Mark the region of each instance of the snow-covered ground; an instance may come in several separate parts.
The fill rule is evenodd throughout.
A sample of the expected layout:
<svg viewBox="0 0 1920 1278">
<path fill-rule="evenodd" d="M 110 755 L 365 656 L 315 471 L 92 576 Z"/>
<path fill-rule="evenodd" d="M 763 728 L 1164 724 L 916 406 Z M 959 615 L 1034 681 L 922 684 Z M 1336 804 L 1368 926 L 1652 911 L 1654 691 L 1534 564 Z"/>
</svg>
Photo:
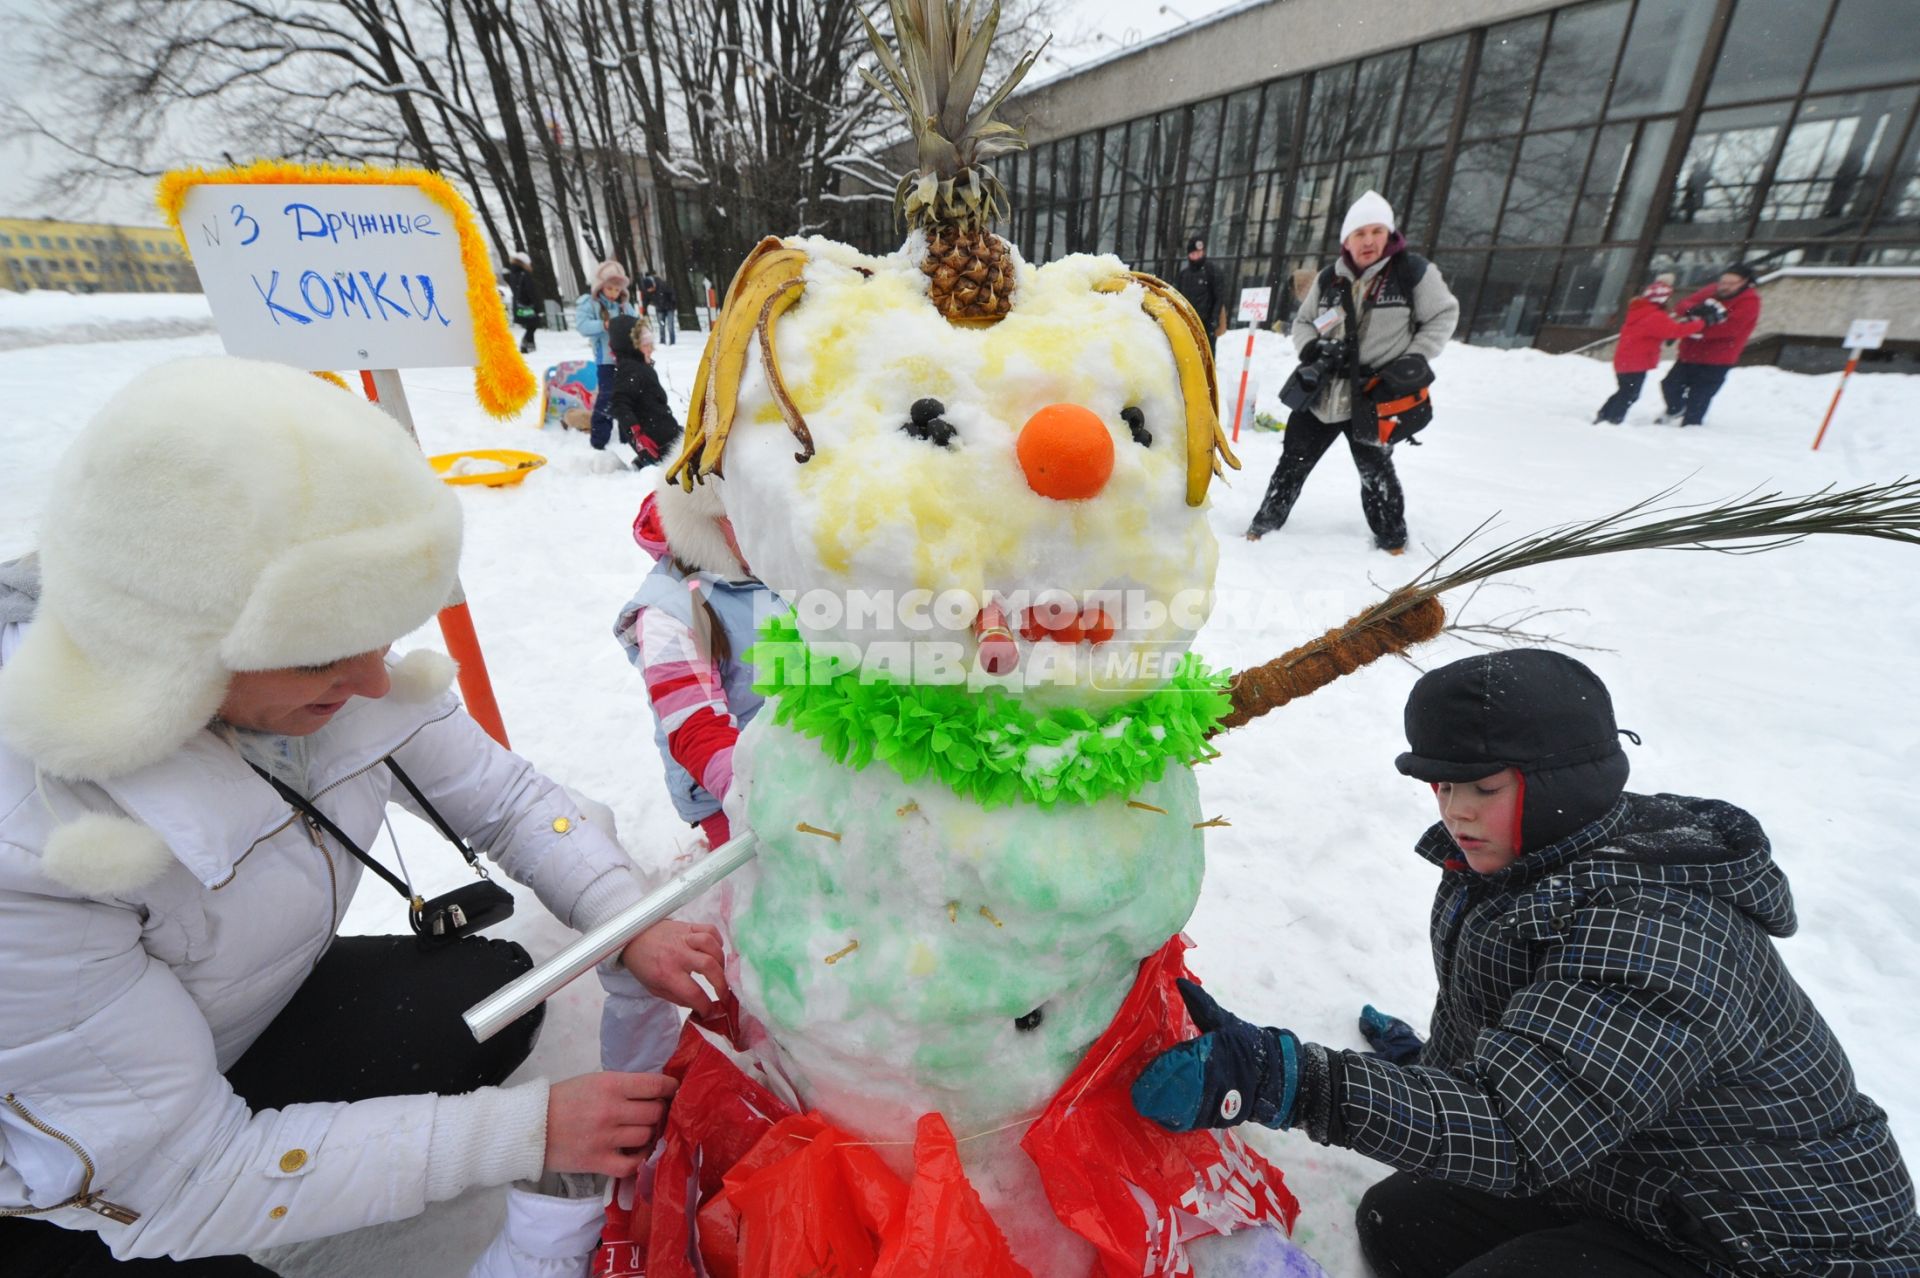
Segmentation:
<svg viewBox="0 0 1920 1278">
<path fill-rule="evenodd" d="M 1908 841 L 1920 826 L 1920 684 L 1912 635 L 1920 632 L 1920 549 L 1832 538 L 1757 557 L 1662 553 L 1544 568 L 1481 595 L 1472 612 L 1484 620 L 1519 607 L 1570 609 L 1541 623 L 1576 645 L 1612 688 L 1621 723 L 1641 733 L 1631 788 L 1722 797 L 1750 808 L 1767 828 L 1798 893 L 1802 930 L 1781 949 L 1849 1050 L 1863 1088 L 1887 1108 L 1908 1150 L 1920 1149 L 1920 1101 L 1903 1086 L 1919 1034 L 1906 1000 L 1920 978 L 1920 892 Z M 1856 377 L 1820 453 L 1808 449 L 1836 379 L 1738 369 L 1704 429 L 1653 428 L 1654 387 L 1624 428 L 1588 424 L 1614 383 L 1601 362 L 1454 345 L 1438 363 L 1437 418 L 1418 448 L 1398 449 L 1414 552 L 1396 560 L 1371 549 L 1344 449 L 1326 456 L 1285 530 L 1253 545 L 1240 538 L 1281 449 L 1278 434 L 1243 434 L 1243 471 L 1214 491 L 1222 602 L 1198 649 L 1217 666 L 1256 664 L 1344 619 L 1492 515 L 1505 535 L 1614 510 L 1674 483 L 1701 501 L 1756 489 L 1802 492 L 1920 473 L 1919 377 Z M 1228 1008 L 1334 1046 L 1359 1046 L 1355 1013 L 1369 1000 L 1424 1027 L 1434 990 L 1425 926 L 1435 873 L 1410 848 L 1434 814 L 1426 789 L 1392 770 L 1412 666 L 1388 660 L 1220 740 L 1225 755 L 1201 771 L 1204 805 L 1233 823 L 1210 834 L 1207 886 L 1191 924 L 1192 964 Z M 469 519 L 464 581 L 514 746 L 563 782 L 611 804 L 634 854 L 652 862 L 692 842 L 666 802 L 641 685 L 610 634 L 615 613 L 650 565 L 627 531 L 647 478 L 596 469 L 584 435 L 538 431 L 534 408 L 503 424 L 477 409 L 464 371 L 407 373 L 412 411 L 429 451 L 508 446 L 543 452 L 552 462 L 515 489 L 460 488 Z M 211 337 L 51 344 L 0 353 L 0 557 L 28 550 L 48 471 L 66 440 L 106 398 L 159 361 L 220 350 Z M 433 1209 L 425 1217 L 272 1257 L 286 1275 L 462 1275 L 500 1216 L 498 1191 Z M 1353 1242 L 1352 1207 L 1381 1168 L 1290 1134 L 1256 1135 L 1304 1204 L 1298 1236 L 1336 1276 L 1363 1274 Z M 557 999 L 529 1071 L 557 1078 L 594 1068 L 598 989 L 590 981 Z M 0 334 L 16 326 L 16 307 L 49 305 L 41 326 L 154 318 L 155 297 L 74 299 L 72 320 L 38 297 L 0 297 Z M 568 934 L 530 901 L 499 933 L 549 955 Z M 465 873 L 432 833 L 395 811 L 401 839 L 450 886 Z M 370 880 L 348 919 L 358 931 L 394 930 L 402 924 L 390 890 Z M 661 356 L 671 396 L 683 408 L 701 340 L 693 333 Z M 1255 369 L 1269 412 L 1292 357 L 1264 339 Z M 581 338 L 543 332 L 536 368 L 583 353 Z M 1416 654 L 1426 668 L 1471 651 L 1449 637 Z M 1221 379 L 1233 391 L 1244 339 L 1228 337 Z M 402 645 L 438 644 L 430 630 Z"/>
<path fill-rule="evenodd" d="M 0 290 L 0 351 L 56 344 L 175 337 L 214 332 L 213 319 L 204 295 L 196 293 L 110 294 L 82 294 L 50 290 L 33 290 L 22 293 Z"/>
</svg>

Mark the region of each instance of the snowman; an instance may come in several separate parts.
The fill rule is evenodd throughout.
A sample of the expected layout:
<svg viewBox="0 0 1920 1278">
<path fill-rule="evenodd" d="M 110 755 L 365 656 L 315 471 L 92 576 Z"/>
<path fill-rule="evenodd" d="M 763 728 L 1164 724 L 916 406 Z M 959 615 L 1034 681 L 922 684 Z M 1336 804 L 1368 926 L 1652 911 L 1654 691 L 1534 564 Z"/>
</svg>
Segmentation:
<svg viewBox="0 0 1920 1278">
<path fill-rule="evenodd" d="M 1202 885 L 1206 821 L 1193 771 L 1227 705 L 1223 679 L 1188 653 L 1209 609 L 1218 550 L 1205 516 L 1211 478 L 1234 460 L 1219 429 L 1210 340 L 1180 295 L 1110 256 L 1073 256 L 1035 269 L 991 229 L 1005 198 L 984 161 L 1018 143 L 991 115 L 1012 80 L 976 112 L 970 106 L 993 13 L 976 29 L 967 6 L 927 1 L 893 5 L 903 65 L 882 47 L 882 62 L 920 141 L 924 168 L 900 184 L 909 240 L 885 258 L 820 238 L 766 239 L 739 270 L 697 376 L 685 448 L 669 478 L 718 491 L 742 559 L 795 610 L 765 631 L 754 658 L 772 702 L 737 744 L 728 815 L 760 841 L 759 858 L 731 881 L 725 910 L 737 991 L 765 1065 L 805 1106 L 909 1175 L 917 1122 L 938 1113 L 953 1134 L 967 1177 L 1022 1266 L 1039 1275 L 1084 1275 L 1113 1259 L 1055 1215 L 1044 1174 L 1022 1141 L 1104 1037 L 1153 956 L 1174 952 Z M 1290 1219 L 1292 1205 L 1273 1170 L 1225 1133 L 1203 1135 L 1239 1179 L 1200 1178 L 1180 1203 L 1137 1208 L 1146 1273 L 1187 1273 L 1207 1249 L 1188 1240 Z M 1261 1229 L 1268 1250 L 1290 1251 L 1277 1230 Z M 1251 1272 L 1244 1258 L 1216 1263 L 1216 1272 Z"/>
</svg>

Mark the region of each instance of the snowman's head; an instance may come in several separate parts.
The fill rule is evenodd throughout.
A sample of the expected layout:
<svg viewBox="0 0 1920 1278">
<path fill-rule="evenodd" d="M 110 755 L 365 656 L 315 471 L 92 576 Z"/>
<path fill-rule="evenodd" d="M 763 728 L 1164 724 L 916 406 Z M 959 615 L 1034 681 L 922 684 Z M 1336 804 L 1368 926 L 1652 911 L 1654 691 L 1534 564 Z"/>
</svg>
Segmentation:
<svg viewBox="0 0 1920 1278">
<path fill-rule="evenodd" d="M 922 683 L 994 684 L 1041 704 L 1096 704 L 1135 697 L 1164 683 L 1209 612 L 1217 551 L 1204 511 L 1208 482 L 1227 453 L 1216 416 L 1210 341 L 1189 307 L 1160 282 L 1131 275 L 1115 257 L 1072 256 L 1037 269 L 1020 261 L 1012 311 L 992 326 L 956 327 L 930 304 L 917 241 L 888 258 L 869 258 L 829 241 L 770 242 L 740 272 L 696 389 L 681 477 L 718 487 L 742 553 L 756 575 L 792 603 L 807 643 L 872 672 Z"/>
</svg>

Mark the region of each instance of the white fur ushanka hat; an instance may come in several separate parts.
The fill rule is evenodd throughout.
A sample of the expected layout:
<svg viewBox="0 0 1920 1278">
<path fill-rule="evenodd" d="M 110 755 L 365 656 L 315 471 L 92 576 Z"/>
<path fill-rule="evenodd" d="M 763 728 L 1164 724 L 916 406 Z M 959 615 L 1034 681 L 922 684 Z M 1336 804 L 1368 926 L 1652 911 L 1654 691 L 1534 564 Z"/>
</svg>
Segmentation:
<svg viewBox="0 0 1920 1278">
<path fill-rule="evenodd" d="M 233 673 L 319 665 L 386 646 L 431 618 L 453 594 L 461 540 L 461 509 L 404 431 L 378 408 L 297 368 L 217 356 L 173 362 L 143 375 L 111 400 L 68 450 L 51 480 L 40 544 L 42 596 L 20 648 L 0 671 L 0 739 L 55 778 L 94 781 L 129 773 L 167 757 L 213 719 Z"/>
</svg>

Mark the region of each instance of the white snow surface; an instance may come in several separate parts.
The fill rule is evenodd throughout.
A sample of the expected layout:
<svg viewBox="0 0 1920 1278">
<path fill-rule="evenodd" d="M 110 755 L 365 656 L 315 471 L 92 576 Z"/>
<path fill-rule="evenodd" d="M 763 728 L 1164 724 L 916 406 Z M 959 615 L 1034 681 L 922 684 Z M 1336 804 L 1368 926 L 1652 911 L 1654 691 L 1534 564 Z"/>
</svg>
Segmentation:
<svg viewBox="0 0 1920 1278">
<path fill-rule="evenodd" d="M 1802 929 L 1780 949 L 1846 1047 L 1863 1089 L 1886 1107 L 1906 1148 L 1920 1148 L 1920 1101 L 1903 1086 L 1919 1034 L 1904 995 L 1920 980 L 1920 881 L 1910 870 L 1912 832 L 1920 826 L 1920 692 L 1912 637 L 1920 628 L 1920 550 L 1890 543 L 1824 539 L 1754 557 L 1665 552 L 1554 565 L 1480 594 L 1467 621 L 1525 608 L 1568 609 L 1538 623 L 1574 644 L 1611 687 L 1621 724 L 1640 732 L 1630 788 L 1727 798 L 1757 814 L 1796 890 Z M 1454 346 L 1437 362 L 1436 419 L 1419 448 L 1397 449 L 1414 544 L 1404 559 L 1374 551 L 1360 514 L 1352 464 L 1337 444 L 1319 466 L 1287 528 L 1255 545 L 1240 539 L 1280 451 L 1280 436 L 1248 432 L 1237 445 L 1245 469 L 1214 489 L 1213 525 L 1222 542 L 1219 609 L 1195 646 L 1214 665 L 1256 664 L 1345 619 L 1490 517 L 1500 537 L 1612 511 L 1676 483 L 1690 499 L 1857 484 L 1920 472 L 1920 438 L 1911 423 L 1920 377 L 1856 376 L 1820 453 L 1808 449 L 1836 381 L 1766 369 L 1736 369 L 1704 429 L 1653 428 L 1654 385 L 1623 428 L 1588 424 L 1613 382 L 1610 368 L 1582 357 Z M 1354 1017 L 1367 1001 L 1425 1027 L 1435 988 L 1425 925 L 1436 873 L 1410 847 L 1435 814 L 1425 788 L 1393 771 L 1413 665 L 1389 659 L 1219 740 L 1224 756 L 1199 771 L 1204 809 L 1233 823 L 1209 832 L 1207 882 L 1189 926 L 1192 965 L 1227 1008 L 1335 1047 L 1361 1047 Z M 628 531 L 647 477 L 600 468 L 581 433 L 538 430 L 535 405 L 509 423 L 484 416 L 461 369 L 405 374 L 414 416 L 428 451 L 514 446 L 544 453 L 552 463 L 515 488 L 458 488 L 469 517 L 463 579 L 514 746 L 562 782 L 611 805 L 635 857 L 661 863 L 694 844 L 667 802 L 641 683 L 610 634 L 614 615 L 651 564 Z M 56 341 L 0 353 L 0 558 L 30 549 L 49 470 L 68 438 L 115 392 L 160 361 L 220 351 L 217 336 L 81 344 L 49 330 L 75 322 L 112 328 L 193 303 L 157 295 L 57 300 L 0 295 L 0 331 L 26 327 Z M 349 1273 L 461 1276 L 502 1219 L 499 1189 L 434 1207 L 420 1218 L 268 1256 L 289 1277 Z M 1297 1237 L 1335 1275 L 1362 1275 L 1351 1219 L 1360 1192 L 1385 1169 L 1296 1135 L 1251 1130 L 1304 1204 Z M 596 1067 L 598 984 L 587 979 L 557 997 L 526 1075 L 559 1078 Z M 414 870 L 435 891 L 465 875 L 429 828 L 395 809 L 394 824 Z M 519 914 L 494 932 L 548 956 L 570 935 L 524 893 Z M 403 924 L 393 893 L 370 875 L 347 920 L 353 931 L 393 931 Z M 683 411 L 701 339 L 694 333 L 659 354 L 669 394 Z M 1282 343 L 1263 338 L 1255 372 L 1270 413 L 1292 358 Z M 585 351 L 576 335 L 542 333 L 535 370 Z M 1426 669 L 1474 650 L 1450 636 L 1415 654 Z M 1222 341 L 1224 393 L 1233 394 L 1245 336 Z M 430 628 L 399 646 L 440 645 Z"/>
<path fill-rule="evenodd" d="M 0 289 L 0 351 L 56 344 L 186 336 L 214 331 L 212 316 L 204 295 L 175 293 L 86 294 L 52 290 L 33 290 L 17 293 Z"/>
</svg>

